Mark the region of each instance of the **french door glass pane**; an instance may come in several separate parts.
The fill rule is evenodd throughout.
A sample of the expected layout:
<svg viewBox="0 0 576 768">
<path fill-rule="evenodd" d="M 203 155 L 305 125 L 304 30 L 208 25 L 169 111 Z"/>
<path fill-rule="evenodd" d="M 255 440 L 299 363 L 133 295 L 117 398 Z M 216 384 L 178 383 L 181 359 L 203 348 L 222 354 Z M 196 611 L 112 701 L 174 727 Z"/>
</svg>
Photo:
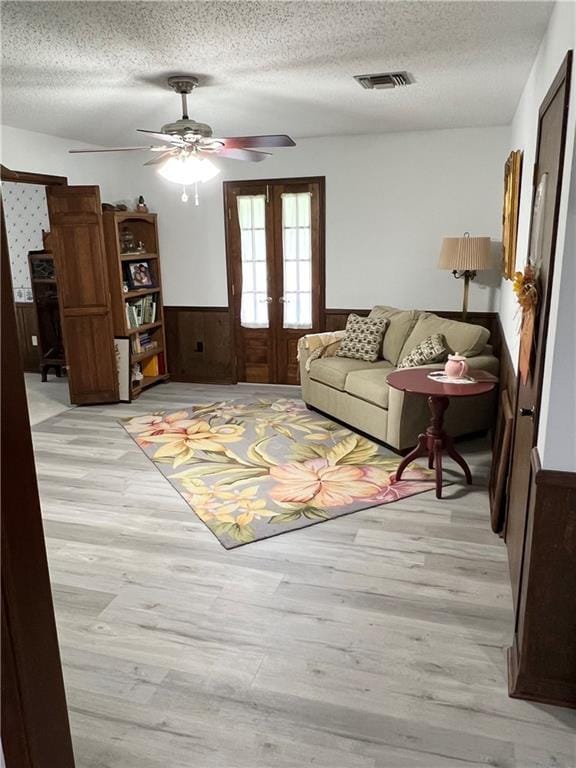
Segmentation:
<svg viewBox="0 0 576 768">
<path fill-rule="evenodd" d="M 312 328 L 312 277 L 311 264 L 312 252 L 311 229 L 311 195 L 307 192 L 302 193 L 282 193 L 283 272 L 284 299 L 283 328 Z"/>
<path fill-rule="evenodd" d="M 241 311 L 241 326 L 251 328 L 267 328 L 269 324 L 268 310 L 267 269 L 266 256 L 265 195 L 244 195 L 237 197 L 238 214 L 241 238 L 242 284 Z"/>
</svg>

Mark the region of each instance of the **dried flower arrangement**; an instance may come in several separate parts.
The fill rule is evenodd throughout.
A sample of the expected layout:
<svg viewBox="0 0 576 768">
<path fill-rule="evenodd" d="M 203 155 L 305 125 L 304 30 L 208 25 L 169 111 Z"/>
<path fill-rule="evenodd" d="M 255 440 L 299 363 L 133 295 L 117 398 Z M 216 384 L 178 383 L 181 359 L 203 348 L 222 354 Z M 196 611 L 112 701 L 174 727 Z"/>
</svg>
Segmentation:
<svg viewBox="0 0 576 768">
<path fill-rule="evenodd" d="M 523 273 L 518 271 L 514 274 L 513 289 L 517 297 L 518 303 L 524 312 L 535 308 L 538 302 L 538 293 L 536 281 L 537 277 L 535 268 L 531 264 L 527 264 Z"/>
</svg>

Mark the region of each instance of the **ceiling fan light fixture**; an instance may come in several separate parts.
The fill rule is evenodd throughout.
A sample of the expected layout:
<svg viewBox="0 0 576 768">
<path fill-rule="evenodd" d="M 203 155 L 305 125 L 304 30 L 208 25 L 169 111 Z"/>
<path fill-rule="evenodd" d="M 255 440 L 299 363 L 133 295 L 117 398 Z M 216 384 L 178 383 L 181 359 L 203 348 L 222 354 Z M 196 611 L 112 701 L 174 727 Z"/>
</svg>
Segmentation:
<svg viewBox="0 0 576 768">
<path fill-rule="evenodd" d="M 159 169 L 159 174 L 169 181 L 180 184 L 184 186 L 211 180 L 220 173 L 220 169 L 215 166 L 208 158 L 202 158 L 195 154 L 182 154 L 170 157 Z"/>
</svg>

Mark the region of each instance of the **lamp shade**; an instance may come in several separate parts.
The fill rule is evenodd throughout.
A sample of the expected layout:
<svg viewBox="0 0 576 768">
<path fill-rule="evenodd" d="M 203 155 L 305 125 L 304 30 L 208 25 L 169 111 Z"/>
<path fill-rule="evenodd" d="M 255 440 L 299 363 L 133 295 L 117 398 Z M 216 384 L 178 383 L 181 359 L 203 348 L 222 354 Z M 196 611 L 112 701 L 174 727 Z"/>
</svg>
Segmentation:
<svg viewBox="0 0 576 768">
<path fill-rule="evenodd" d="M 438 266 L 441 269 L 461 271 L 477 271 L 490 269 L 494 267 L 491 251 L 491 241 L 489 237 L 471 237 L 466 233 L 463 237 L 448 237 L 443 239 Z"/>
</svg>

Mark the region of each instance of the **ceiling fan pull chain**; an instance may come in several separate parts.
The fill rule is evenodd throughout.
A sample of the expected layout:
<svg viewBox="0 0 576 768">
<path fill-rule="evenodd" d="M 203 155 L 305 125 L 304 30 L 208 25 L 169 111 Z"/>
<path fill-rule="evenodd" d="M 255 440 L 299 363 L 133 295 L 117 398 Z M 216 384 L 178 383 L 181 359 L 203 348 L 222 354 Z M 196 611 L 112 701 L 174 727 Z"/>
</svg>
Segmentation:
<svg viewBox="0 0 576 768">
<path fill-rule="evenodd" d="M 196 180 L 194 184 L 195 195 L 194 200 L 195 198 L 195 206 L 199 206 L 198 184 L 198 183 Z"/>
<path fill-rule="evenodd" d="M 189 199 L 187 193 L 186 189 L 186 185 L 183 185 L 183 190 L 181 198 L 182 202 L 186 203 L 188 200 Z"/>
</svg>

